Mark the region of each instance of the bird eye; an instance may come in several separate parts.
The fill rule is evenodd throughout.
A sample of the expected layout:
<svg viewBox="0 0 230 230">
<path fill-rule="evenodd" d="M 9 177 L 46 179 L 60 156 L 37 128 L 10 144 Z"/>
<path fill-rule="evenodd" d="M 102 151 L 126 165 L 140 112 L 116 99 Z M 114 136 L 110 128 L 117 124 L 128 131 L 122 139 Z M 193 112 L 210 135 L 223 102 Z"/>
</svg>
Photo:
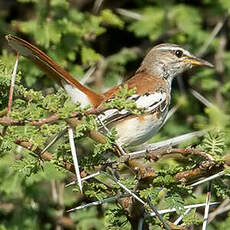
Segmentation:
<svg viewBox="0 0 230 230">
<path fill-rule="evenodd" d="M 181 50 L 177 50 L 176 49 L 175 54 L 178 58 L 182 57 L 183 53 Z"/>
</svg>

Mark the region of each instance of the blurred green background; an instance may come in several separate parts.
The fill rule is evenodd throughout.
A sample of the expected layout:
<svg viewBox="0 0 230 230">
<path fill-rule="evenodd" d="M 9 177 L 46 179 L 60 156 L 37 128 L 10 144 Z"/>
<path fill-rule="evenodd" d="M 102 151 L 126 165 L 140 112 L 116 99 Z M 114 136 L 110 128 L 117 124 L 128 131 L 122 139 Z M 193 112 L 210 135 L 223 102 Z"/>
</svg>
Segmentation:
<svg viewBox="0 0 230 230">
<path fill-rule="evenodd" d="M 229 113 L 230 83 L 229 79 L 230 67 L 230 22 L 229 18 L 230 6 L 230 0 L 105 0 L 0 0 L 0 110 L 7 108 L 10 77 L 15 56 L 3 37 L 8 34 L 14 34 L 35 44 L 80 81 L 83 81 L 97 92 L 102 92 L 130 77 L 134 74 L 147 51 L 156 44 L 167 42 L 179 44 L 193 53 L 206 59 L 215 65 L 215 69 L 208 69 L 204 68 L 187 72 L 173 82 L 172 107 L 177 106 L 178 110 L 170 119 L 153 141 L 162 139 L 213 126 L 225 131 L 225 154 L 229 149 Z M 79 195 L 64 187 L 67 172 L 57 170 L 51 163 L 45 163 L 43 171 L 34 159 L 19 160 L 17 152 L 19 147 L 13 146 L 9 137 L 5 140 L 1 135 L 0 170 L 0 230 L 10 229 L 14 230 L 23 229 L 129 229 L 130 227 L 115 205 L 108 205 L 83 210 L 70 214 L 65 213 L 64 210 L 92 200 L 88 197 Z M 17 84 L 29 89 L 41 90 L 43 95 L 59 92 L 59 87 L 42 73 L 26 59 L 20 57 L 19 68 L 21 73 L 17 80 Z M 230 229 L 230 217 L 225 213 L 217 218 L 208 226 L 208 230 L 217 229 Z M 191 88 L 197 91 L 217 107 L 209 109 L 192 95 Z M 94 73 L 88 78 L 85 77 L 85 73 L 95 67 Z M 202 198 L 202 191 L 197 195 L 197 199 Z M 53 132 L 49 130 L 48 135 L 52 136 Z M 31 135 L 32 131 L 28 131 L 27 136 Z M 41 118 L 37 115 L 33 119 Z M 196 226 L 191 229 L 200 229 Z M 36 144 L 40 141 L 38 136 Z"/>
</svg>

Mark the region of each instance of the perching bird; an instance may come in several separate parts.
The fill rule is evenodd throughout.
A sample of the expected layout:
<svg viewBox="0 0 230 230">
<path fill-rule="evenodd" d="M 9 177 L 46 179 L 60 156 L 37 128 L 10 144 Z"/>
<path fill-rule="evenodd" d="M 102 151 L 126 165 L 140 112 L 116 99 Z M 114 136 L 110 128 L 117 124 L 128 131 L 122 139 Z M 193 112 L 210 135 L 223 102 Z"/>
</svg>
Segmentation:
<svg viewBox="0 0 230 230">
<path fill-rule="evenodd" d="M 146 56 L 133 77 L 121 84 L 121 86 L 126 84 L 129 89 L 136 88 L 136 93 L 126 100 L 134 100 L 138 109 L 140 109 L 144 112 L 140 114 L 133 114 L 129 111 L 123 110 L 120 111 L 115 108 L 105 109 L 99 116 L 100 120 L 106 123 L 107 127 L 115 127 L 117 134 L 117 142 L 123 146 L 132 146 L 142 144 L 153 136 L 163 124 L 169 109 L 171 94 L 171 86 L 173 78 L 177 75 L 194 66 L 202 66 L 213 67 L 212 64 L 193 55 L 188 51 L 175 44 L 159 44 L 152 48 Z M 103 94 L 98 94 L 89 89 L 81 84 L 43 52 L 26 41 L 11 35 L 5 37 L 12 48 L 36 64 L 39 68 L 63 87 L 69 95 L 74 103 L 80 102 L 84 106 L 90 105 L 94 108 L 98 108 L 105 102 L 109 102 L 120 89 L 118 85 Z"/>
</svg>

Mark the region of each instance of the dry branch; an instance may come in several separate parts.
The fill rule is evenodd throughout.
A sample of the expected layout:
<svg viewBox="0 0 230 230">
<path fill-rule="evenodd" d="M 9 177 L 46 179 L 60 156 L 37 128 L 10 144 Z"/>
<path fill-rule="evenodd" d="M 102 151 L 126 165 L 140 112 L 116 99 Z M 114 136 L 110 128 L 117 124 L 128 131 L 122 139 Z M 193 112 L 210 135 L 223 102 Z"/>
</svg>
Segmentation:
<svg viewBox="0 0 230 230">
<path fill-rule="evenodd" d="M 53 156 L 47 151 L 46 151 L 42 154 L 41 155 L 42 150 L 39 148 L 38 147 L 34 148 L 33 144 L 25 140 L 20 139 L 16 139 L 15 142 L 17 144 L 31 151 L 37 155 L 40 158 L 45 161 L 50 161 L 54 160 Z M 59 166 L 66 169 L 67 170 L 74 173 L 75 172 L 73 164 L 63 161 L 58 162 L 60 163 L 55 163 Z"/>
<path fill-rule="evenodd" d="M 197 167 L 193 169 L 192 169 L 177 173 L 174 177 L 174 178 L 177 182 L 186 183 L 191 183 L 200 178 L 203 177 L 209 176 L 222 170 L 223 170 L 224 166 L 224 164 L 223 163 L 219 163 L 212 161 L 206 161 Z"/>
<path fill-rule="evenodd" d="M 26 120 L 13 120 L 8 117 L 4 117 L 0 118 L 0 125 L 7 126 L 23 126 L 27 124 L 27 125 L 36 126 L 41 126 L 45 124 L 47 124 L 60 120 L 64 120 L 64 118 L 60 118 L 59 114 L 57 113 L 55 113 L 50 116 L 46 118 L 39 120 L 30 120 L 32 121 Z M 104 110 L 104 108 L 101 108 L 97 109 L 91 109 L 85 112 L 86 116 L 88 114 L 97 114 Z M 68 117 L 71 118 L 75 118 L 85 113 L 75 112 Z M 4 113 L 5 115 L 5 110 Z"/>
</svg>

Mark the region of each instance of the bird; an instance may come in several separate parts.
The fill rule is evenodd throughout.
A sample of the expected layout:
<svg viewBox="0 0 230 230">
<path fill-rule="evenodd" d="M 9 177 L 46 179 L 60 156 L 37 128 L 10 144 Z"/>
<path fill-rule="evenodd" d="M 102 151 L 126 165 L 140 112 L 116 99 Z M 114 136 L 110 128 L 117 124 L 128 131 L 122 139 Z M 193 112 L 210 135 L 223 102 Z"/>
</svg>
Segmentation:
<svg viewBox="0 0 230 230">
<path fill-rule="evenodd" d="M 108 103 L 114 98 L 116 93 L 120 91 L 122 87 L 126 85 L 129 89 L 135 88 L 135 93 L 131 96 L 127 98 L 127 101 L 133 100 L 137 108 L 143 111 L 139 114 L 134 114 L 124 109 L 120 110 L 117 108 L 106 108 L 98 115 L 98 119 L 106 124 L 109 129 L 113 127 L 116 131 L 116 140 L 119 145 L 125 147 L 136 146 L 144 143 L 155 135 L 164 123 L 170 106 L 171 96 L 172 80 L 178 75 L 195 66 L 215 67 L 211 63 L 194 55 L 187 50 L 176 44 L 164 43 L 154 46 L 147 54 L 144 58 L 139 67 L 133 76 L 119 85 L 112 88 L 104 93 L 99 94 L 83 85 L 37 47 L 22 39 L 13 35 L 7 35 L 6 39 L 11 47 L 36 65 L 45 73 L 65 89 L 67 93 L 70 97 L 73 103 L 80 103 L 84 107 L 89 105 L 93 108 L 101 108 L 105 102 Z"/>
</svg>

